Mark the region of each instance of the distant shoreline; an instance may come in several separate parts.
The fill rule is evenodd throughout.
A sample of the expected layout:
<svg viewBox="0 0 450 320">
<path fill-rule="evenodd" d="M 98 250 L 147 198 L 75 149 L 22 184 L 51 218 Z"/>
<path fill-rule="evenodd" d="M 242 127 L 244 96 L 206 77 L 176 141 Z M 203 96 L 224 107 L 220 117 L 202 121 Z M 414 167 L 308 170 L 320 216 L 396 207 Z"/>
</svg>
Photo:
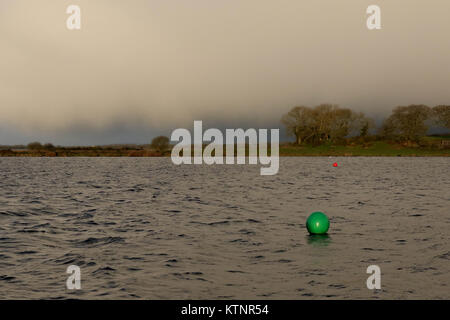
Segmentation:
<svg viewBox="0 0 450 320">
<path fill-rule="evenodd" d="M 429 146 L 425 147 L 419 146 L 406 146 L 385 141 L 376 141 L 365 144 L 359 144 L 341 145 L 299 146 L 285 143 L 280 145 L 279 151 L 280 157 L 305 156 L 303 157 L 320 156 L 344 156 L 348 157 L 353 156 L 373 157 L 382 156 L 423 157 L 446 157 L 450 156 L 450 147 Z M 170 156 L 170 150 L 164 152 L 160 152 L 144 147 L 112 147 L 105 146 L 101 147 L 56 147 L 51 150 L 8 149 L 4 147 L 0 151 L 0 157 L 166 157 Z"/>
</svg>

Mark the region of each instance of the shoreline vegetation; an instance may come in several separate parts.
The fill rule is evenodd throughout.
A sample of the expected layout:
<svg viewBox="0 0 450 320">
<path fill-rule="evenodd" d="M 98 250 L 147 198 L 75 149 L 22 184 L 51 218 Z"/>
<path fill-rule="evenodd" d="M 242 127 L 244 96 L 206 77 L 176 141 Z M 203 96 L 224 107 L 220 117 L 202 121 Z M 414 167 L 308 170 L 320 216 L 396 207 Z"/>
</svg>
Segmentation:
<svg viewBox="0 0 450 320">
<path fill-rule="evenodd" d="M 290 111 L 281 117 L 281 122 L 284 126 L 288 135 L 293 138 L 294 142 L 281 143 L 279 149 L 279 156 L 432 156 L 450 156 L 450 105 L 440 105 L 432 108 L 425 105 L 419 105 L 399 106 L 393 109 L 391 115 L 384 120 L 380 127 L 376 127 L 374 120 L 359 112 L 332 104 L 321 104 L 315 107 L 301 106 L 293 107 Z M 0 157 L 155 157 L 170 156 L 173 147 L 168 137 L 158 136 L 153 139 L 151 144 L 143 145 L 130 144 L 99 146 L 75 146 L 71 147 L 55 146 L 51 143 L 43 144 L 34 141 L 26 146 L 0 146 Z M 443 134 L 426 135 L 432 125 L 436 126 L 445 130 Z M 249 155 L 248 144 L 246 144 L 246 155 Z M 227 156 L 225 144 L 223 155 Z M 235 144 L 234 157 L 238 148 Z"/>
<path fill-rule="evenodd" d="M 420 143 L 401 143 L 394 141 L 382 140 L 378 140 L 359 142 L 355 139 L 347 141 L 341 144 L 324 144 L 316 146 L 308 145 L 297 145 L 293 143 L 280 143 L 279 152 L 280 157 L 301 156 L 381 156 L 428 157 L 446 157 L 450 156 L 450 135 L 442 136 L 430 136 L 424 137 Z M 35 149 L 24 146 L 0 146 L 0 157 L 170 157 L 171 153 L 171 145 L 163 150 L 159 150 L 149 145 L 111 145 L 109 146 L 78 146 L 74 147 L 50 146 Z M 246 145 L 246 153 L 248 156 L 248 145 Z M 224 155 L 226 155 L 226 149 L 224 145 Z"/>
</svg>

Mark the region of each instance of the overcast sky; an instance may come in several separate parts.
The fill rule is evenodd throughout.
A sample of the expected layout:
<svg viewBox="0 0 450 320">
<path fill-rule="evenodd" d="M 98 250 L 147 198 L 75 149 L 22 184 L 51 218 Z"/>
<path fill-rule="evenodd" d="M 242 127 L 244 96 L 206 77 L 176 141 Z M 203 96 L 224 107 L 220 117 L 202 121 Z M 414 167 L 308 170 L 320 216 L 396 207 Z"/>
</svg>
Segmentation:
<svg viewBox="0 0 450 320">
<path fill-rule="evenodd" d="M 446 0 L 341 0 L 94 0 L 0 0 L 0 144 L 28 143 L 32 140 L 65 144 L 146 143 L 156 134 L 168 134 L 177 127 L 192 127 L 193 120 L 204 120 L 205 127 L 278 127 L 280 116 L 296 105 L 314 105 L 325 102 L 335 103 L 379 117 L 387 115 L 394 106 L 421 103 L 431 105 L 450 104 L 450 1 Z M 72 4 L 80 5 L 82 12 L 82 27 L 80 31 L 69 31 L 66 27 L 66 8 Z M 366 7 L 371 4 L 380 5 L 382 12 L 382 30 L 369 31 L 366 26 Z"/>
</svg>

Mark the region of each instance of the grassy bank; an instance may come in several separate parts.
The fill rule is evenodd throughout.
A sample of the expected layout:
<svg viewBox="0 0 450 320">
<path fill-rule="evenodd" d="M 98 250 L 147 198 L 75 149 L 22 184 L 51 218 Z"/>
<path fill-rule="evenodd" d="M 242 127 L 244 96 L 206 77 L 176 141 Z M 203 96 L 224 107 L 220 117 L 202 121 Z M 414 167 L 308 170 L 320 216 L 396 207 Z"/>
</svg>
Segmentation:
<svg viewBox="0 0 450 320">
<path fill-rule="evenodd" d="M 450 156 L 450 147 L 443 148 L 438 144 L 443 140 L 440 138 L 427 137 L 427 143 L 423 146 L 407 146 L 395 143 L 384 141 L 376 141 L 361 144 L 351 143 L 344 145 L 297 146 L 290 144 L 281 144 L 280 149 L 280 156 Z M 39 150 L 17 149 L 8 148 L 0 150 L 0 157 L 151 157 L 170 156 L 170 150 L 163 153 L 142 146 L 137 146 L 133 147 L 116 147 L 112 148 L 106 147 L 57 147 L 52 150 Z"/>
<path fill-rule="evenodd" d="M 394 144 L 383 141 L 377 141 L 367 145 L 347 145 L 343 146 L 337 145 L 305 146 L 297 146 L 285 145 L 280 147 L 280 155 L 283 156 L 450 156 L 450 149 L 443 149 L 436 147 L 406 147 L 399 144 Z"/>
<path fill-rule="evenodd" d="M 123 148 L 114 148 L 88 147 L 84 148 L 80 147 L 73 148 L 67 147 L 62 148 L 56 148 L 53 150 L 25 150 L 27 149 L 16 150 L 12 149 L 0 150 L 0 157 L 156 157 L 163 156 L 161 153 L 151 150 Z"/>
</svg>

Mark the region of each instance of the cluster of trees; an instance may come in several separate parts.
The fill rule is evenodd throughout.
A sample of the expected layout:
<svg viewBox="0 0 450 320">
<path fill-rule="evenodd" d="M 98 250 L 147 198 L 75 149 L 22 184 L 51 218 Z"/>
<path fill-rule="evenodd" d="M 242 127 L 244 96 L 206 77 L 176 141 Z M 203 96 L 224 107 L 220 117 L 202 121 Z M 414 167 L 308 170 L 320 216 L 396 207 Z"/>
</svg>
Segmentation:
<svg viewBox="0 0 450 320">
<path fill-rule="evenodd" d="M 47 143 L 43 145 L 39 142 L 32 142 L 28 144 L 27 147 L 30 150 L 43 150 L 50 151 L 55 149 L 55 146 L 52 144 L 51 143 Z"/>
<path fill-rule="evenodd" d="M 53 151 L 57 149 L 62 149 L 62 150 L 66 149 L 75 150 L 86 150 L 90 149 L 95 150 L 112 150 L 116 149 L 121 150 L 139 150 L 143 148 L 136 145 L 113 145 L 107 146 L 85 147 L 56 147 L 50 143 L 42 144 L 39 142 L 32 142 L 27 145 L 27 149 L 34 151 Z M 152 149 L 160 153 L 163 153 L 170 149 L 170 141 L 168 137 L 162 136 L 158 136 L 153 139 L 150 146 Z"/>
<path fill-rule="evenodd" d="M 150 146 L 151 146 L 151 148 L 161 153 L 163 153 L 170 149 L 170 141 L 168 137 L 164 136 L 160 136 L 153 138 L 153 139 Z"/>
<path fill-rule="evenodd" d="M 299 106 L 294 107 L 282 117 L 281 122 L 285 125 L 288 135 L 295 137 L 295 144 L 308 144 L 317 145 L 329 142 L 334 143 L 342 142 L 351 137 L 356 137 L 366 138 L 376 132 L 376 136 L 385 139 L 404 141 L 419 141 L 421 137 L 425 136 L 430 126 L 434 125 L 450 129 L 450 105 L 441 105 L 431 108 L 425 105 L 419 105 L 399 106 L 393 109 L 392 113 L 375 132 L 375 121 L 361 113 L 332 104 L 322 104 L 315 107 Z M 169 137 L 159 136 L 153 139 L 150 146 L 154 150 L 160 153 L 164 153 L 171 148 Z M 42 144 L 38 142 L 32 142 L 27 145 L 28 150 L 38 150 L 53 151 L 57 148 L 51 143 Z"/>
<path fill-rule="evenodd" d="M 434 125 L 450 129 L 450 105 L 442 105 L 431 108 L 425 105 L 411 105 L 409 106 L 400 106 L 395 108 L 392 113 L 383 123 L 379 131 L 379 135 L 385 138 L 406 141 L 411 141 L 416 142 L 426 135 L 431 125 Z"/>
<path fill-rule="evenodd" d="M 368 118 L 361 112 L 357 113 L 350 109 L 346 108 L 342 108 L 337 105 L 326 104 L 322 104 L 313 108 L 302 106 L 298 106 L 291 109 L 287 114 L 283 116 L 281 121 L 286 127 L 288 134 L 295 137 L 297 144 L 320 144 L 328 142 L 338 142 L 344 139 L 348 136 L 354 135 L 367 136 L 370 130 L 374 127 L 374 123 L 372 119 Z"/>
<path fill-rule="evenodd" d="M 347 108 L 342 108 L 337 105 L 327 104 L 322 104 L 315 107 L 298 106 L 293 108 L 286 114 L 282 117 L 281 121 L 285 126 L 288 134 L 295 137 L 296 144 L 311 144 L 316 145 L 328 142 L 336 143 L 353 136 L 366 137 L 375 129 L 375 122 L 360 112 L 356 112 Z M 425 136 L 429 128 L 432 124 L 450 129 L 450 105 L 441 105 L 433 108 L 423 105 L 397 106 L 390 116 L 385 120 L 380 128 L 378 128 L 377 135 L 383 138 L 388 139 L 408 141 L 418 141 L 421 137 Z"/>
</svg>

